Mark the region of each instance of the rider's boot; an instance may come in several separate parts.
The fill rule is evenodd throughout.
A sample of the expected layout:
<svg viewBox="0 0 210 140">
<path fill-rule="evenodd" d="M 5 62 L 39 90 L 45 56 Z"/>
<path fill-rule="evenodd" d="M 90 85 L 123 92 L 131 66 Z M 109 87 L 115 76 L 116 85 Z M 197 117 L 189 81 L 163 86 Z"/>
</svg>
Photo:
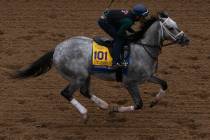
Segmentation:
<svg viewBox="0 0 210 140">
<path fill-rule="evenodd" d="M 129 65 L 128 64 L 125 59 L 122 59 L 122 60 L 118 58 L 119 59 L 114 58 L 113 61 L 113 65 L 111 66 L 115 69 L 121 68 L 125 68 Z"/>
<path fill-rule="evenodd" d="M 112 48 L 113 63 L 113 68 L 115 69 L 122 68 L 127 66 L 127 63 L 124 63 L 127 61 L 125 61 L 123 56 L 122 58 L 123 54 L 121 57 L 122 48 L 124 44 L 122 40 L 118 39 L 116 39 L 115 41 L 114 39 L 113 50 Z"/>
</svg>

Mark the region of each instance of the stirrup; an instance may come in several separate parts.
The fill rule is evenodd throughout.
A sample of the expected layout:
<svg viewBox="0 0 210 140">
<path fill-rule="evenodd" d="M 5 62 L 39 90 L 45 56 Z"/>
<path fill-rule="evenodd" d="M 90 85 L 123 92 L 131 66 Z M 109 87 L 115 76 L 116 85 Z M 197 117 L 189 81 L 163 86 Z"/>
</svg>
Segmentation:
<svg viewBox="0 0 210 140">
<path fill-rule="evenodd" d="M 128 66 L 128 61 L 127 63 L 124 59 L 121 63 L 121 64 L 124 68 Z"/>
<path fill-rule="evenodd" d="M 119 63 L 115 63 L 117 64 L 113 64 L 112 67 L 113 69 L 117 69 L 122 68 L 122 65 Z"/>
<path fill-rule="evenodd" d="M 125 62 L 120 63 L 117 63 L 112 66 L 113 69 L 126 68 L 128 65 L 128 63 L 124 61 Z"/>
</svg>

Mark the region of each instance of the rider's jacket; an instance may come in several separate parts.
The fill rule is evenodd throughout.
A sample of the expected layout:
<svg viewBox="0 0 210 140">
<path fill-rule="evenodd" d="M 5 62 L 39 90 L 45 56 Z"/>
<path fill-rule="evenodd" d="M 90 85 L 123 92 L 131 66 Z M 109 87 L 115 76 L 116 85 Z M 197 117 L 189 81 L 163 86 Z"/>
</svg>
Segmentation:
<svg viewBox="0 0 210 140">
<path fill-rule="evenodd" d="M 132 30 L 131 26 L 135 23 L 136 19 L 134 14 L 132 12 L 125 9 L 115 9 L 113 10 L 106 10 L 104 14 L 104 15 L 110 24 L 112 24 L 117 30 L 117 34 L 120 36 L 126 36 L 126 31 L 133 32 L 135 31 L 133 30 Z"/>
</svg>

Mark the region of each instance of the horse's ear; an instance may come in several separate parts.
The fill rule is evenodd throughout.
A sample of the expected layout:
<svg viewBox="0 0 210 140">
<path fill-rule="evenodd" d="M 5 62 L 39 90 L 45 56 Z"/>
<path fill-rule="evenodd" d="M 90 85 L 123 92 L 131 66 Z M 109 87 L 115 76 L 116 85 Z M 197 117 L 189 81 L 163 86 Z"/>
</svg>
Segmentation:
<svg viewBox="0 0 210 140">
<path fill-rule="evenodd" d="M 158 12 L 159 19 L 160 18 L 168 18 L 169 16 L 167 12 L 165 11 L 162 11 Z"/>
</svg>

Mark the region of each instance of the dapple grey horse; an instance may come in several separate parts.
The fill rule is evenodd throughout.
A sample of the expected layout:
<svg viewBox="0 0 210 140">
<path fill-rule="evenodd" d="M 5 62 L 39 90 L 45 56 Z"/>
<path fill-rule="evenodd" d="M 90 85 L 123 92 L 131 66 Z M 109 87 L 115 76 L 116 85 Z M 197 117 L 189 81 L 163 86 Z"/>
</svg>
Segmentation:
<svg viewBox="0 0 210 140">
<path fill-rule="evenodd" d="M 21 70 L 17 71 L 16 76 L 19 78 L 26 78 L 32 76 L 38 76 L 48 71 L 52 67 L 50 66 L 55 66 L 58 72 L 67 80 L 71 83 L 65 87 L 61 93 L 62 97 L 63 96 L 79 111 L 83 119 L 87 119 L 87 109 L 76 100 L 73 96 L 74 92 L 79 89 L 81 94 L 88 98 L 92 101 L 98 106 L 102 109 L 108 109 L 109 107 L 108 103 L 104 101 L 95 95 L 90 92 L 90 83 L 91 75 L 108 80 L 115 80 L 115 74 L 97 73 L 90 71 L 92 63 L 91 56 L 92 58 L 92 47 L 93 39 L 81 36 L 77 36 L 64 41 L 57 45 L 56 48 L 48 52 L 26 68 Z M 160 54 L 161 48 L 164 40 L 169 40 L 179 44 L 182 46 L 185 46 L 189 44 L 189 39 L 182 30 L 180 31 L 175 21 L 172 20 L 167 14 L 163 13 L 159 13 L 155 20 L 147 29 L 142 37 L 137 39 L 138 40 L 130 44 L 130 59 L 128 67 L 128 71 L 126 75 L 124 75 L 122 83 L 128 91 L 133 99 L 134 105 L 128 106 L 121 106 L 115 107 L 115 112 L 124 112 L 137 110 L 143 108 L 143 103 L 138 86 L 139 84 L 143 84 L 146 80 L 147 81 L 158 84 L 161 86 L 160 90 L 151 104 L 152 107 L 159 102 L 160 98 L 164 95 L 167 88 L 167 82 L 156 77 L 154 75 L 156 68 L 158 55 Z"/>
</svg>

